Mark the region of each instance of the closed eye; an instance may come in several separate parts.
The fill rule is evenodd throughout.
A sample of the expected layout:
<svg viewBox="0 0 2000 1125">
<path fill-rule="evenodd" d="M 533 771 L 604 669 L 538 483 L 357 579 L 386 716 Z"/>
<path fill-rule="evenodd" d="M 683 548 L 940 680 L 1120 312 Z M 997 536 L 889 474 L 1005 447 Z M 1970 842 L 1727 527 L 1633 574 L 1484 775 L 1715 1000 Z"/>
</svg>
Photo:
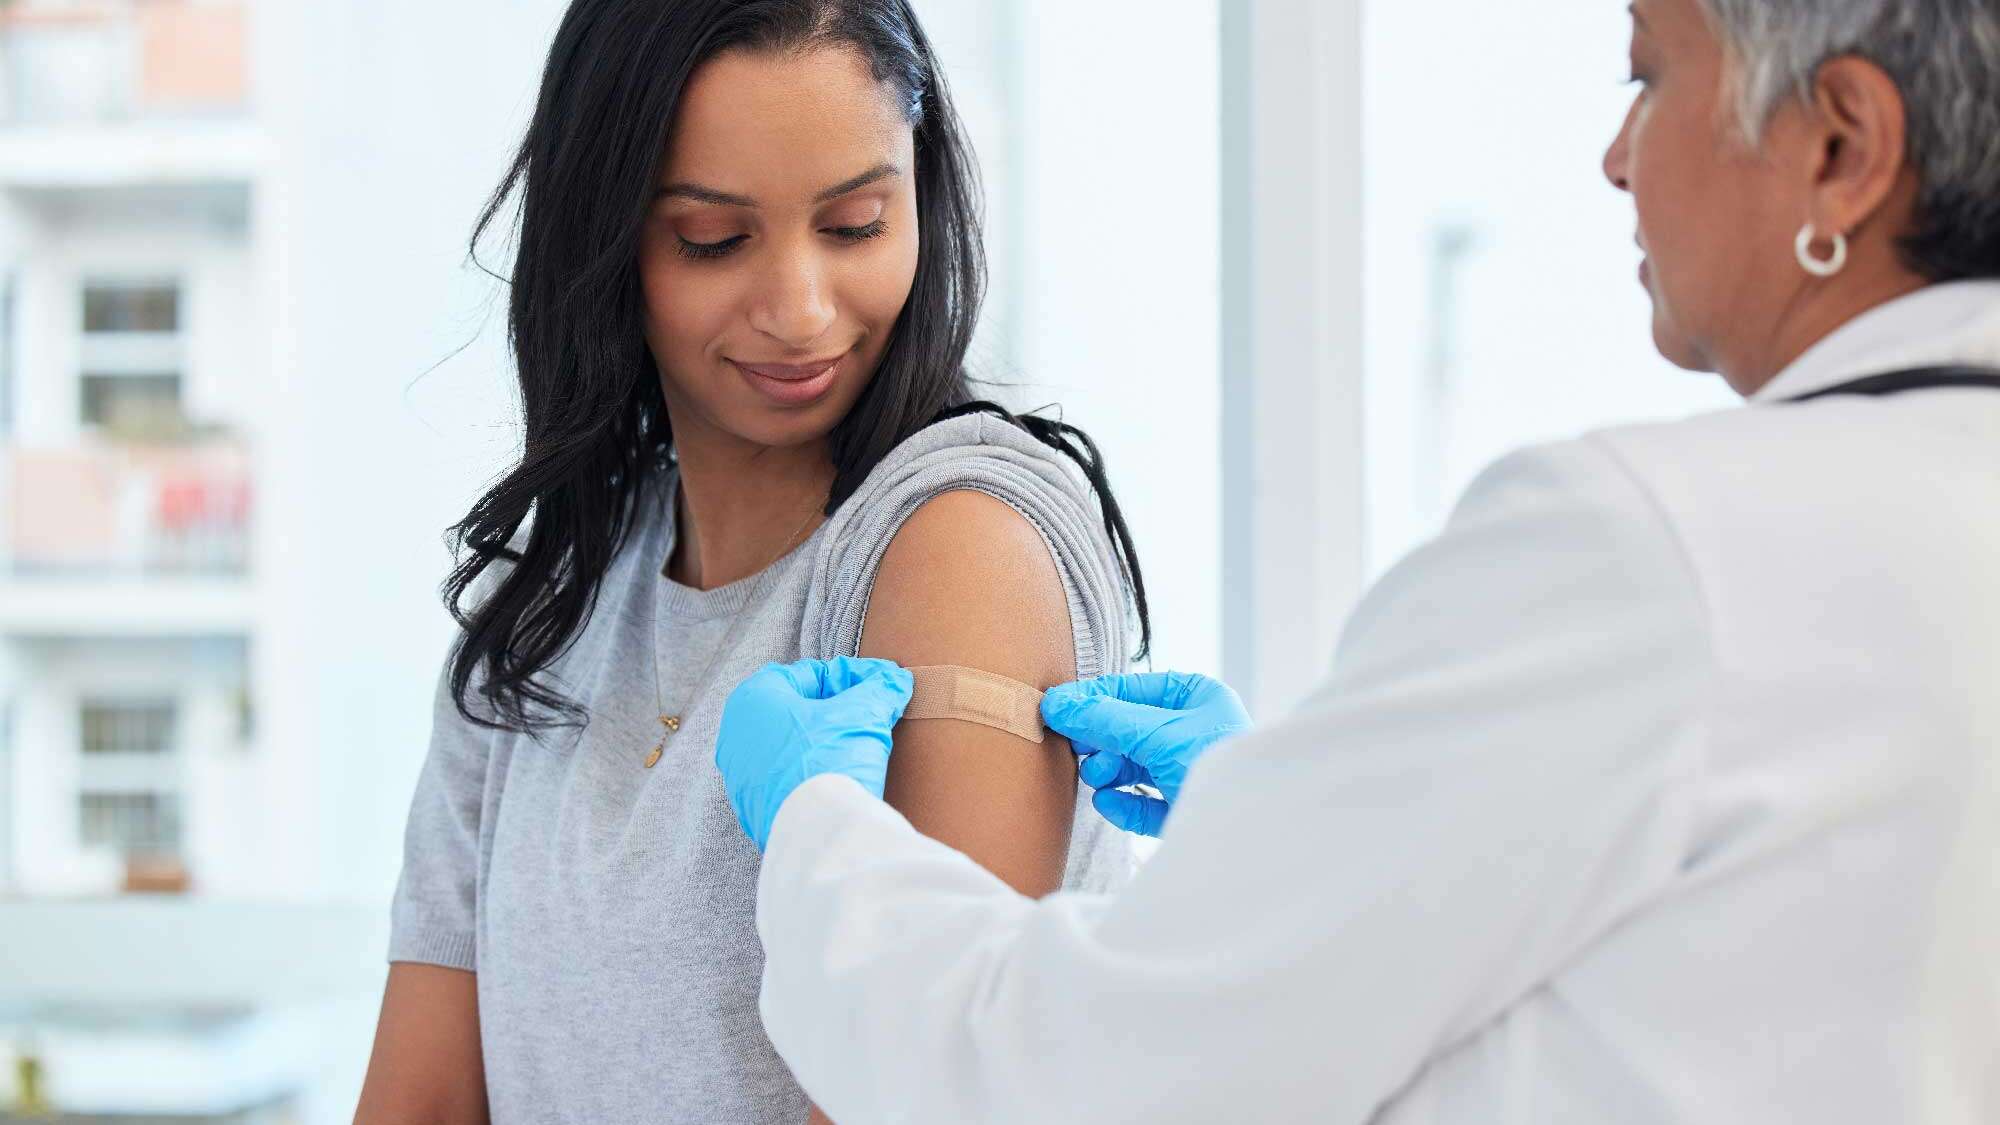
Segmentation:
<svg viewBox="0 0 2000 1125">
<path fill-rule="evenodd" d="M 873 222 L 860 227 L 842 227 L 830 228 L 830 233 L 848 242 L 858 242 L 879 237 L 886 232 L 887 226 L 883 220 L 878 219 Z"/>
<path fill-rule="evenodd" d="M 727 255 L 748 238 L 740 235 L 714 243 L 700 243 L 677 237 L 677 250 L 683 257 L 696 260 L 717 258 Z"/>
<path fill-rule="evenodd" d="M 747 240 L 748 236 L 739 235 L 731 238 L 711 243 L 694 242 L 684 238 L 677 238 L 676 250 L 682 257 L 693 260 L 710 260 L 723 257 L 731 253 Z M 826 228 L 825 232 L 847 242 L 856 243 L 880 237 L 887 232 L 886 222 L 879 219 L 866 225 Z"/>
</svg>

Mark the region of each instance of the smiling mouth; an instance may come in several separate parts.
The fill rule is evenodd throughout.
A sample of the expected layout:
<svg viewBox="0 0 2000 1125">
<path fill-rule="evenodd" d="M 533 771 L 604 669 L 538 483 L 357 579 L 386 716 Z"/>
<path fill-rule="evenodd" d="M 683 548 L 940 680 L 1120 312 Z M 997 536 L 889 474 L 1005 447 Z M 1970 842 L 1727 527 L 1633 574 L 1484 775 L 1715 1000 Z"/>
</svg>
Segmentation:
<svg viewBox="0 0 2000 1125">
<path fill-rule="evenodd" d="M 784 382 L 798 382 L 817 378 L 840 361 L 840 355 L 828 358 L 800 364 L 758 363 L 732 360 L 730 361 L 743 370 L 755 375 Z"/>
<path fill-rule="evenodd" d="M 729 360 L 751 388 L 780 406 L 801 406 L 815 402 L 831 389 L 848 353 L 837 356 L 797 364 L 752 362 Z"/>
</svg>

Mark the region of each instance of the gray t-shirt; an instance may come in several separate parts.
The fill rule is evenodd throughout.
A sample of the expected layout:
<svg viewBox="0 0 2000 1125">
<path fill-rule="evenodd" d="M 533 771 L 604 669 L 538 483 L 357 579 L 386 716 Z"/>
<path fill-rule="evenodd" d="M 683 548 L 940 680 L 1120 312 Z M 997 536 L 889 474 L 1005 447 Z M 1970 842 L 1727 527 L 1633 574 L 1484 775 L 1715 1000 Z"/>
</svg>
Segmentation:
<svg viewBox="0 0 2000 1125">
<path fill-rule="evenodd" d="M 765 661 L 854 654 L 878 563 L 897 529 L 923 502 L 947 490 L 976 489 L 1008 503 L 1042 531 L 1066 588 L 1079 677 L 1123 669 L 1130 655 L 1119 568 L 1087 482 L 1071 461 L 998 417 L 971 414 L 931 426 L 898 446 L 839 510 L 803 544 L 759 575 L 703 592 L 662 577 L 674 540 L 672 470 L 651 481 L 583 632 L 551 674 L 591 715 L 583 731 L 534 739 L 467 724 L 440 685 L 430 748 L 408 819 L 403 870 L 393 903 L 389 958 L 475 970 L 487 1087 L 494 1121 L 802 1122 L 808 1101 L 767 1040 L 756 1007 L 763 956 L 753 922 L 759 854 L 738 826 L 712 762 L 719 710 L 732 687 Z M 1128 841 L 1092 812 L 1081 789 L 1065 885 L 1106 890 L 1130 877 Z M 654 649 L 658 649 L 658 698 L 683 721 L 653 770 L 641 765 L 662 734 L 656 708 Z"/>
</svg>

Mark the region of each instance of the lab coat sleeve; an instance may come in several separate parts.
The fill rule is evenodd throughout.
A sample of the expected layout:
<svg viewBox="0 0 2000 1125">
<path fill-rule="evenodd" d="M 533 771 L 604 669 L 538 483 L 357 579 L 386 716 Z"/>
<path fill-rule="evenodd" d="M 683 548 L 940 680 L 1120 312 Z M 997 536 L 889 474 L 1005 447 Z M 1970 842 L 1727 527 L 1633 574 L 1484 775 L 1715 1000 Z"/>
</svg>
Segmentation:
<svg viewBox="0 0 2000 1125">
<path fill-rule="evenodd" d="M 1610 449 L 1587 439 L 1514 455 L 1476 481 L 1442 535 L 1390 572 L 1349 619 L 1331 677 L 1292 716 L 1214 750 L 1194 767 L 1158 852 L 1121 895 L 1022 898 L 961 854 L 918 835 L 893 811 L 844 778 L 814 778 L 780 809 L 760 881 L 758 923 L 767 956 L 761 1004 L 769 1036 L 810 1094 L 839 1121 L 1364 1121 L 1436 1056 L 1472 1036 L 1666 887 L 1686 855 L 1703 746 L 1710 648 L 1701 592 L 1667 522 Z"/>
</svg>

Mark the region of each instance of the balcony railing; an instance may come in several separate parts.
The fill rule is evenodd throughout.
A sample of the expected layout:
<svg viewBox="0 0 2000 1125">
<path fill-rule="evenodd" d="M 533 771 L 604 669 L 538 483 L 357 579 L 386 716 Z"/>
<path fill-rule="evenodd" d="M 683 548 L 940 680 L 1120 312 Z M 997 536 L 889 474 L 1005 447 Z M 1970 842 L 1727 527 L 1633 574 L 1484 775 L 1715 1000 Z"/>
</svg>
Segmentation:
<svg viewBox="0 0 2000 1125">
<path fill-rule="evenodd" d="M 0 0 L 0 124 L 36 125 L 81 122 L 116 122 L 172 116 L 232 114 L 243 110 L 247 92 L 246 15 L 243 3 L 185 0 L 85 0 L 57 4 L 48 0 Z"/>
<path fill-rule="evenodd" d="M 4 565 L 14 575 L 242 575 L 247 569 L 252 497 L 248 457 L 242 449 L 222 442 L 177 446 L 115 445 L 7 451 L 4 464 L 7 517 Z"/>
</svg>

